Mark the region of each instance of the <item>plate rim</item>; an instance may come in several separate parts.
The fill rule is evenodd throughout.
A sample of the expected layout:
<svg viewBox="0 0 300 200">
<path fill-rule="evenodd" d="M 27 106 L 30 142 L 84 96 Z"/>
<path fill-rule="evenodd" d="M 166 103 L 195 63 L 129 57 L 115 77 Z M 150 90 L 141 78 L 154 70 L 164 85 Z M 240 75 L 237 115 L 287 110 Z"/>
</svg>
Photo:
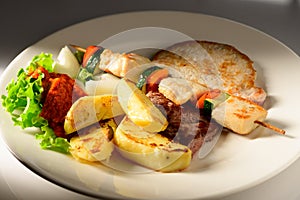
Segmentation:
<svg viewBox="0 0 300 200">
<path fill-rule="evenodd" d="M 148 10 L 146 11 L 142 11 L 126 12 L 108 15 L 98 17 L 85 20 L 65 27 L 50 34 L 22 50 L 8 65 L 0 77 L 0 84 L 4 78 L 9 72 L 8 68 L 14 64 L 24 54 L 33 46 L 40 43 L 42 41 L 46 40 L 56 34 L 65 31 L 65 29 L 69 29 L 75 26 L 80 26 L 81 24 L 90 23 L 103 18 L 108 18 L 114 16 L 119 16 L 126 15 L 134 13 L 135 15 L 140 13 L 148 15 L 152 13 L 176 13 L 191 14 L 200 15 L 213 18 L 220 20 L 225 20 L 231 23 L 237 24 L 253 30 L 258 32 L 282 45 L 285 49 L 290 51 L 290 53 L 294 54 L 299 60 L 299 55 L 297 54 L 291 49 L 286 45 L 277 39 L 258 29 L 242 23 L 229 19 L 222 17 L 204 14 L 195 12 L 177 11 L 159 11 L 155 10 L 155 11 Z M 62 187 L 81 194 L 90 196 L 95 197 L 108 198 L 108 196 L 95 196 L 86 193 L 67 186 L 60 183 L 54 179 L 46 176 L 38 172 L 27 164 L 22 161 L 9 146 L 6 142 L 1 133 L 1 137 L 4 142 L 9 150 L 14 156 L 18 160 L 25 166 L 36 174 L 44 179 Z M 284 169 L 280 169 L 278 172 L 274 172 L 274 174 L 265 179 L 258 183 L 259 184 L 274 176 L 286 168 L 291 164 L 297 159 L 298 159 L 299 155 L 297 155 Z M 240 187 L 226 193 L 224 194 L 227 195 L 238 192 L 258 184 L 252 185 L 243 187 L 245 188 Z M 225 193 L 214 196 L 208 196 L 211 197 L 217 197 L 225 195 L 223 194 Z"/>
</svg>

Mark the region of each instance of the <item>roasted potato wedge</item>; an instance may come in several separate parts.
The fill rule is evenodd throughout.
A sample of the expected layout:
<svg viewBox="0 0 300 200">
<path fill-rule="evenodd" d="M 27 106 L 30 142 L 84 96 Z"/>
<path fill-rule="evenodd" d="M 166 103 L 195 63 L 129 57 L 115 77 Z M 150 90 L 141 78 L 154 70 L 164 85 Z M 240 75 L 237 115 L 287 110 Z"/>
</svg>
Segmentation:
<svg viewBox="0 0 300 200">
<path fill-rule="evenodd" d="M 107 94 L 109 95 L 90 96 L 86 96 L 79 99 L 72 105 L 65 118 L 64 127 L 66 134 L 68 134 L 86 127 L 101 120 L 109 119 L 120 115 L 124 114 L 124 112 L 118 101 L 118 97 L 113 95 Z"/>
<path fill-rule="evenodd" d="M 97 126 L 92 126 L 84 131 L 80 131 L 78 136 L 71 138 L 69 151 L 74 158 L 80 161 L 87 161 L 92 162 L 103 161 L 109 159 L 114 148 L 114 145 L 112 141 L 114 133 L 116 129 L 117 125 L 113 120 L 109 120 L 108 122 L 101 123 Z"/>
<path fill-rule="evenodd" d="M 119 125 L 115 133 L 114 138 L 114 142 L 118 148 L 121 155 L 128 159 L 148 168 L 158 171 L 164 172 L 168 172 L 179 171 L 184 169 L 188 167 L 191 161 L 192 155 L 191 150 L 187 147 L 183 145 L 169 141 L 167 138 L 159 134 L 146 131 L 142 128 L 138 126 L 134 123 L 126 116 Z"/>
<path fill-rule="evenodd" d="M 133 123 L 139 126 L 143 127 L 144 130 L 152 132 L 158 132 L 163 130 L 167 127 L 168 123 L 167 119 L 161 112 L 149 99 L 143 92 L 136 87 L 134 83 L 124 79 L 119 82 L 117 89 L 117 93 L 120 104 L 124 111 Z"/>
</svg>

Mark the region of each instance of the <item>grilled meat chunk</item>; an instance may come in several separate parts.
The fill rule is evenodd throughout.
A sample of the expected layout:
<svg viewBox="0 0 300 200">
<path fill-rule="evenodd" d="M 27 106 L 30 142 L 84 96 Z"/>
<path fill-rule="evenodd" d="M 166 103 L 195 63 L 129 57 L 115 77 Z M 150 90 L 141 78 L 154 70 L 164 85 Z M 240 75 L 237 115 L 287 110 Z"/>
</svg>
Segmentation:
<svg viewBox="0 0 300 200">
<path fill-rule="evenodd" d="M 199 109 L 196 108 L 188 102 L 188 103 L 182 105 L 178 105 L 168 99 L 162 94 L 158 92 L 150 92 L 146 94 L 154 104 L 166 117 L 169 123 L 168 127 L 163 131 L 159 133 L 175 142 L 188 146 L 191 150 L 193 154 L 198 151 L 201 147 L 204 141 L 212 137 L 219 131 L 221 131 L 222 127 L 214 121 L 209 118 L 211 117 L 202 115 Z"/>
</svg>

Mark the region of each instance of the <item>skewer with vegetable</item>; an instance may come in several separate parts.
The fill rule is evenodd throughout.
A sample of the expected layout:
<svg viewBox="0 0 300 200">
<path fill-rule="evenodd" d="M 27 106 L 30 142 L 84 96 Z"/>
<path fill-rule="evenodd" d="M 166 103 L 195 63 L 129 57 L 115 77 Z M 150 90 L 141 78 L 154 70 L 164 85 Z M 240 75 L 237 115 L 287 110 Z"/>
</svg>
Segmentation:
<svg viewBox="0 0 300 200">
<path fill-rule="evenodd" d="M 241 97 L 231 95 L 227 93 L 217 89 L 210 90 L 202 85 L 199 90 L 195 91 L 197 93 L 201 92 L 202 94 L 197 100 L 195 104 L 196 108 L 202 109 L 205 114 L 212 115 L 213 120 L 214 119 L 223 126 L 230 129 L 235 132 L 241 134 L 247 134 L 254 130 L 258 125 L 260 125 L 273 130 L 281 134 L 285 134 L 285 131 L 279 128 L 265 122 L 264 121 L 267 115 L 267 111 L 261 106 L 255 103 Z M 184 104 L 188 100 L 190 100 L 193 94 L 191 93 L 192 89 L 188 82 L 182 79 L 178 78 L 169 78 L 164 80 L 167 77 L 163 74 L 160 79 L 164 81 L 159 83 L 159 91 L 167 97 L 174 102 L 178 104 Z M 177 92 L 175 90 L 187 88 L 185 92 Z M 144 75 L 141 75 L 141 78 L 137 84 L 140 85 L 141 80 L 143 80 Z M 148 73 L 148 69 L 144 71 Z M 179 86 L 180 82 L 182 84 Z M 151 77 L 151 74 L 148 75 Z M 154 68 L 158 68 L 157 66 Z"/>
<path fill-rule="evenodd" d="M 197 106 L 203 108 L 205 112 L 210 113 L 213 119 L 214 119 L 223 126 L 239 134 L 248 134 L 252 132 L 256 127 L 260 125 L 275 131 L 280 134 L 285 134 L 285 131 L 268 123 L 264 122 L 267 116 L 267 111 L 261 106 L 241 97 L 235 96 L 230 95 L 226 93 L 221 93 L 215 96 L 215 91 L 213 91 L 200 97 L 200 98 L 197 102 Z M 212 95 L 209 94 L 212 93 Z"/>
<path fill-rule="evenodd" d="M 223 126 L 241 134 L 248 134 L 259 125 L 273 130 L 281 134 L 285 134 L 285 131 L 265 122 L 267 111 L 261 106 L 266 98 L 266 92 L 261 88 L 255 85 L 256 79 L 256 71 L 253 66 L 253 62 L 249 57 L 230 45 L 207 41 L 187 41 L 172 45 L 165 50 L 160 51 L 154 55 L 153 62 L 159 65 L 163 65 L 175 69 L 180 73 L 180 77 L 186 80 L 194 92 L 194 96 L 192 100 L 196 105 L 202 109 L 206 103 L 205 108 L 213 106 L 211 114 L 214 119 Z M 163 83 L 160 86 L 165 87 Z M 243 125 L 246 127 L 241 127 Z"/>
</svg>

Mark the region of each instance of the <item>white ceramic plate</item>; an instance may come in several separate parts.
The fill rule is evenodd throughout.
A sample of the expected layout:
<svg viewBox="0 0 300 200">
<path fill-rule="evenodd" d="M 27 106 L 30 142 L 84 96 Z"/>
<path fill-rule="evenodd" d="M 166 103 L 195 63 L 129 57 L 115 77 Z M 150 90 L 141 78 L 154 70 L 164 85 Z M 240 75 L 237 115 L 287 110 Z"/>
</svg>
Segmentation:
<svg viewBox="0 0 300 200">
<path fill-rule="evenodd" d="M 277 174 L 298 158 L 300 151 L 300 142 L 299 138 L 300 126 L 298 121 L 300 117 L 299 96 L 298 87 L 300 83 L 299 75 L 300 71 L 300 58 L 284 45 L 275 39 L 253 28 L 225 19 L 193 13 L 158 11 L 154 12 L 144 12 L 128 13 L 98 18 L 74 25 L 57 32 L 47 37 L 26 49 L 12 61 L 1 77 L 0 88 L 1 95 L 5 93 L 5 87 L 10 80 L 15 77 L 19 68 L 24 67 L 33 56 L 42 52 L 52 53 L 55 57 L 62 46 L 70 43 L 85 46 L 101 43 L 106 39 L 123 31 L 135 28 L 148 27 L 158 27 L 178 31 L 195 39 L 208 40 L 231 44 L 249 56 L 254 62 L 258 72 L 258 82 L 265 88 L 269 95 L 266 104 L 269 112 L 268 121 L 285 129 L 287 136 L 281 136 L 263 128 L 259 128 L 248 136 L 241 136 L 234 134 L 223 134 L 212 152 L 203 160 L 193 162 L 189 169 L 179 173 L 124 173 L 99 165 L 90 165 L 80 163 L 67 156 L 54 152 L 41 150 L 37 141 L 32 134 L 26 133 L 18 127 L 14 127 L 9 115 L 2 109 L 0 109 L 1 120 L 0 125 L 1 135 L 10 150 L 22 163 L 41 176 L 63 187 L 88 195 L 96 197 L 151 199 L 198 199 L 210 197 L 219 197 L 240 191 L 258 184 Z M 115 45 L 110 48 L 126 51 L 132 50 L 131 47 L 137 48 L 142 45 L 131 39 L 124 43 L 114 39 Z M 152 42 L 150 38 L 149 41 L 145 41 L 148 45 Z M 159 45 L 168 45 L 162 41 Z"/>
</svg>

